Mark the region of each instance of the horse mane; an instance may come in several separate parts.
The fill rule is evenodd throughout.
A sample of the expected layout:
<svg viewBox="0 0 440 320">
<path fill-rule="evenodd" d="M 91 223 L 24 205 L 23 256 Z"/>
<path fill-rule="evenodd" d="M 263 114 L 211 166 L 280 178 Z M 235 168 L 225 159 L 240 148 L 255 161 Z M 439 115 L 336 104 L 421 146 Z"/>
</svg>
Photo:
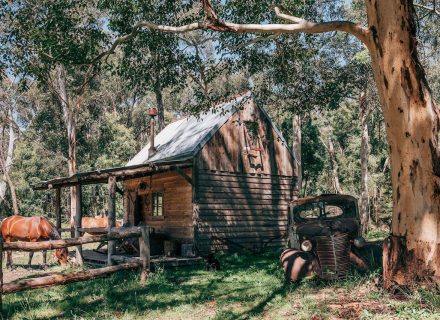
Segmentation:
<svg viewBox="0 0 440 320">
<path fill-rule="evenodd" d="M 51 230 L 49 235 L 50 237 L 50 239 L 56 240 L 60 240 L 61 238 L 61 237 L 56 227 L 53 223 L 48 220 L 47 220 L 51 226 Z"/>
</svg>

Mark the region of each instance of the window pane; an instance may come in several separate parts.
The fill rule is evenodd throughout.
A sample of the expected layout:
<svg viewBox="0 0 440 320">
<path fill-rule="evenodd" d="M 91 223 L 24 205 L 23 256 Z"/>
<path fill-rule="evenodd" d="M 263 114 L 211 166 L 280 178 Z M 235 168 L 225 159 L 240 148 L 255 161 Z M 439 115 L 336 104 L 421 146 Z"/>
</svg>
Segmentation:
<svg viewBox="0 0 440 320">
<path fill-rule="evenodd" d="M 343 209 L 340 207 L 336 205 L 326 204 L 325 207 L 325 213 L 326 217 L 337 217 L 343 215 Z"/>
<path fill-rule="evenodd" d="M 154 192 L 152 195 L 153 201 L 152 206 L 153 204 L 153 215 L 156 216 L 162 216 L 163 214 L 163 193 L 158 192 Z"/>
<path fill-rule="evenodd" d="M 321 209 L 320 208 L 319 203 L 307 203 L 298 207 L 297 207 L 295 211 L 299 214 L 300 218 L 305 219 L 317 219 L 320 217 L 320 213 Z"/>
</svg>

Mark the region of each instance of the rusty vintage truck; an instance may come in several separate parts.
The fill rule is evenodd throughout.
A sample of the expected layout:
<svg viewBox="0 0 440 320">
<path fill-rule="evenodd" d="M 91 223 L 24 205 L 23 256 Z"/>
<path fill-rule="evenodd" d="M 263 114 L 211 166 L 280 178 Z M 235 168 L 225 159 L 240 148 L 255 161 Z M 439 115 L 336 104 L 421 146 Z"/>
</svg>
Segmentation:
<svg viewBox="0 0 440 320">
<path fill-rule="evenodd" d="M 281 255 L 281 260 L 286 278 L 292 281 L 298 281 L 307 276 L 314 274 L 323 279 L 332 280 L 344 278 L 353 267 L 363 270 L 378 267 L 381 263 L 382 249 L 380 243 L 373 242 L 369 243 L 361 236 L 361 227 L 357 199 L 348 195 L 327 194 L 316 197 L 301 198 L 292 202 L 289 212 L 288 231 L 288 245 Z"/>
</svg>

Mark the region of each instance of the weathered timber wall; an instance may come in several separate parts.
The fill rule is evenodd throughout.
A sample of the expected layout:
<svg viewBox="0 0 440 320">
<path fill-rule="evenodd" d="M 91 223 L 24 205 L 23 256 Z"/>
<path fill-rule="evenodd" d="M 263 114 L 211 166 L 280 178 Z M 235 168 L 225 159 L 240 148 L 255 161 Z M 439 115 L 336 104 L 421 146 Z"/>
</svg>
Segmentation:
<svg viewBox="0 0 440 320">
<path fill-rule="evenodd" d="M 142 221 L 149 226 L 153 227 L 155 231 L 164 234 L 167 238 L 186 241 L 193 239 L 193 233 L 192 216 L 193 212 L 192 199 L 192 185 L 174 170 L 169 172 L 155 174 L 149 177 L 138 178 L 124 181 L 125 193 L 126 194 L 124 207 L 126 211 L 126 215 L 129 223 L 134 225 L 134 216 L 136 208 L 136 197 L 140 196 L 142 200 L 141 206 L 142 216 Z M 152 192 L 163 192 L 163 217 L 154 217 L 152 211 Z M 183 170 L 188 176 L 192 175 L 191 167 Z"/>
<path fill-rule="evenodd" d="M 292 156 L 261 110 L 249 101 L 242 110 L 236 112 L 203 148 L 196 159 L 194 209 L 196 247 L 199 253 L 203 255 L 215 251 L 229 251 L 247 248 L 253 250 L 258 250 L 264 247 L 278 247 L 284 244 L 287 231 L 287 222 L 288 204 L 292 199 L 295 168 Z M 246 122 L 253 122 L 258 134 L 252 136 L 251 146 L 246 135 Z"/>
</svg>

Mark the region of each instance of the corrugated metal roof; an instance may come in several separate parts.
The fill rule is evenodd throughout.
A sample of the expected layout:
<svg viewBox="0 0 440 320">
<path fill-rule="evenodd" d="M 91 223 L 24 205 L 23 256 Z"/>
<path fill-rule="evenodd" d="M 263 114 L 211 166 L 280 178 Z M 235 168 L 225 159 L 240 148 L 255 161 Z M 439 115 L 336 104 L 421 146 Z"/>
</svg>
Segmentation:
<svg viewBox="0 0 440 320">
<path fill-rule="evenodd" d="M 197 117 L 191 116 L 172 123 L 165 127 L 155 138 L 156 153 L 149 159 L 148 157 L 149 143 L 133 158 L 126 165 L 130 166 L 151 163 L 157 163 L 175 161 L 183 161 L 193 158 L 217 131 L 245 101 L 251 97 L 251 92 L 249 91 L 227 102 L 217 105 L 208 112 Z"/>
</svg>

